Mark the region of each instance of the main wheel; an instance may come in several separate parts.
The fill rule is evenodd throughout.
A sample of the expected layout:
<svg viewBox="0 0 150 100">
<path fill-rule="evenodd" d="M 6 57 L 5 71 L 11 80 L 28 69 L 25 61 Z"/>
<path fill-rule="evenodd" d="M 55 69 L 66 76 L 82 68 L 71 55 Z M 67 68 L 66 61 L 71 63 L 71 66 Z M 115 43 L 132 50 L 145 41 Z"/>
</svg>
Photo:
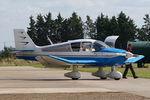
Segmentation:
<svg viewBox="0 0 150 100">
<path fill-rule="evenodd" d="M 78 80 L 80 78 L 72 78 L 72 80 Z"/>
</svg>

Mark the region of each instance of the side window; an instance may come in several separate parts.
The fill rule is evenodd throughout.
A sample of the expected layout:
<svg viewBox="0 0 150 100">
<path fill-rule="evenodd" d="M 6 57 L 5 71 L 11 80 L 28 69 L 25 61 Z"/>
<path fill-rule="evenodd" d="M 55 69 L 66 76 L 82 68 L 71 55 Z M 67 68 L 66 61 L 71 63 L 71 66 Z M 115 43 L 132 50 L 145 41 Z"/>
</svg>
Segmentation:
<svg viewBox="0 0 150 100">
<path fill-rule="evenodd" d="M 61 44 L 63 45 L 52 46 L 43 48 L 42 51 L 49 52 L 70 52 L 71 51 L 70 46 L 70 44 Z"/>
<path fill-rule="evenodd" d="M 79 52 L 80 50 L 80 42 L 76 42 L 78 43 L 71 43 L 71 45 L 73 52 Z"/>
<path fill-rule="evenodd" d="M 80 50 L 81 51 L 93 51 L 91 49 L 92 43 L 90 42 L 82 42 L 82 44 Z"/>
</svg>

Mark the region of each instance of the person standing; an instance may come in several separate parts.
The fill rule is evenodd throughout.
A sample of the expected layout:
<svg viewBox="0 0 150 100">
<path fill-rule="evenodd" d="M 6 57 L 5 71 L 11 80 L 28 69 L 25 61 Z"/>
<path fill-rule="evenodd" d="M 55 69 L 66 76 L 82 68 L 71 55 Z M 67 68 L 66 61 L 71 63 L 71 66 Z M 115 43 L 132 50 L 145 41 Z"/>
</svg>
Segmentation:
<svg viewBox="0 0 150 100">
<path fill-rule="evenodd" d="M 129 69 L 130 69 L 132 74 L 134 78 L 138 78 L 138 75 L 137 77 L 133 68 L 132 64 L 128 64 L 125 66 L 125 70 L 123 74 L 123 78 L 127 79 L 126 75 L 127 75 Z M 132 45 L 130 44 L 128 44 L 127 49 L 128 52 L 132 52 Z"/>
</svg>

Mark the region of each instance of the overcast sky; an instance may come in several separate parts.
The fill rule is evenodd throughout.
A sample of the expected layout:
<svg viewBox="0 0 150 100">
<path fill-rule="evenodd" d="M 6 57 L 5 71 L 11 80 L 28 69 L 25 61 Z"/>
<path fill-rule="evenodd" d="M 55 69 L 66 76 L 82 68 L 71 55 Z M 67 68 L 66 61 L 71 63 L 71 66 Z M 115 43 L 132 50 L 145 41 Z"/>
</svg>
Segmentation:
<svg viewBox="0 0 150 100">
<path fill-rule="evenodd" d="M 99 14 L 100 16 L 100 13 L 104 13 L 104 14 L 109 16 L 110 17 L 115 15 L 116 17 L 122 10 L 127 15 L 131 17 L 138 26 L 140 28 L 143 23 L 143 18 L 145 14 L 150 14 L 150 0 L 0 0 L 0 45 L 0 49 L 2 49 L 4 45 L 4 41 L 6 46 L 10 46 L 10 45 L 14 47 L 14 41 L 13 30 L 14 28 L 18 28 L 25 29 L 26 31 L 29 21 L 29 16 L 33 15 L 35 18 L 38 13 L 46 14 L 50 11 L 52 14 L 54 19 L 58 14 L 60 12 L 62 16 L 66 18 L 71 16 L 72 12 L 76 11 L 78 15 L 82 17 L 82 19 L 85 19 L 87 15 L 91 16 L 94 21 Z"/>
</svg>

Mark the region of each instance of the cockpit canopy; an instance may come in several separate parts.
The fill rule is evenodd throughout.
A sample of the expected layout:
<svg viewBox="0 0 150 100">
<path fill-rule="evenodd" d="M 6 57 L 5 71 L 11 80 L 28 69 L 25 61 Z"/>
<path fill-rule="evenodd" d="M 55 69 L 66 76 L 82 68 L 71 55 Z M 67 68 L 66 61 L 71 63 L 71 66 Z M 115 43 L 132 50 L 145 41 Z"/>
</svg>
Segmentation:
<svg viewBox="0 0 150 100">
<path fill-rule="evenodd" d="M 57 44 L 55 44 L 51 46 L 49 46 L 42 48 L 42 51 L 49 52 L 77 52 L 86 51 L 84 52 L 88 51 L 95 52 L 105 48 L 110 48 L 109 46 L 104 43 L 105 42 L 89 39 L 91 40 L 81 40 L 69 42 Z"/>
<path fill-rule="evenodd" d="M 95 51 L 100 50 L 106 48 L 110 48 L 108 45 L 101 41 L 97 41 L 93 43 L 93 49 L 95 49 Z"/>
<path fill-rule="evenodd" d="M 79 42 L 71 43 L 71 47 L 74 52 L 83 51 L 94 51 L 92 52 L 97 51 L 98 51 L 105 48 L 111 48 L 103 42 L 101 41 L 96 41 L 92 43 L 91 41 L 81 41 L 83 42 Z"/>
</svg>

